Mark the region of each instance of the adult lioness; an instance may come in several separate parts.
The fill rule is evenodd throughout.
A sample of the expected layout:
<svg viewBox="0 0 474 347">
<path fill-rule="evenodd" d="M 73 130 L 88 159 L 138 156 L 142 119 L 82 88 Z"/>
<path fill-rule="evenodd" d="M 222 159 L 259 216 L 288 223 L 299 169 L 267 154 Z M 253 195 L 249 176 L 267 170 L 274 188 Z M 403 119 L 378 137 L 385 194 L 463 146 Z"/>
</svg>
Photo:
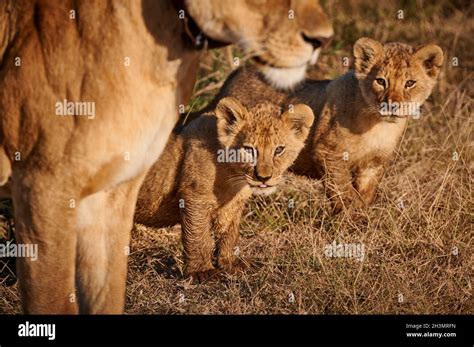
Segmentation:
<svg viewBox="0 0 474 347">
<path fill-rule="evenodd" d="M 331 26 L 319 5 L 313 0 L 288 1 L 266 0 L 229 1 L 213 0 L 162 1 L 146 0 L 85 1 L 59 0 L 2 0 L 0 6 L 0 144 L 11 164 L 11 184 L 19 244 L 39 244 L 38 261 L 18 258 L 18 273 L 24 311 L 28 313 L 73 313 L 79 311 L 87 313 L 115 313 L 123 310 L 129 237 L 138 189 L 147 170 L 159 156 L 178 117 L 178 105 L 186 103 L 191 94 L 198 65 L 200 41 L 238 42 L 250 53 L 254 53 L 270 81 L 287 86 L 295 82 L 294 71 L 303 71 L 314 55 L 315 48 L 332 34 Z"/>
</svg>

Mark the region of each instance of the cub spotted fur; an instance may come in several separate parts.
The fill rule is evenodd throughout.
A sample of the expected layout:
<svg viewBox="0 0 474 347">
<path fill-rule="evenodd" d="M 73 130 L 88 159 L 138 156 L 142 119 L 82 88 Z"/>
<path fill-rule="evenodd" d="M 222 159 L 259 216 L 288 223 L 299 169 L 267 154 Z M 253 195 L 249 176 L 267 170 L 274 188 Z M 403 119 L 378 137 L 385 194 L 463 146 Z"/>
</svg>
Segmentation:
<svg viewBox="0 0 474 347">
<path fill-rule="evenodd" d="M 360 38 L 353 47 L 355 69 L 334 80 L 306 80 L 292 92 L 287 92 L 273 88 L 267 84 L 260 74 L 252 68 L 239 70 L 231 75 L 217 97 L 236 96 L 246 105 L 252 105 L 259 100 L 265 99 L 286 106 L 297 103 L 308 104 L 319 117 L 314 123 L 306 145 L 291 168 L 294 173 L 314 178 L 326 177 L 326 190 L 337 211 L 347 204 L 359 206 L 372 202 L 379 182 L 403 134 L 410 111 L 415 112 L 412 116 L 417 116 L 415 106 L 420 106 L 429 96 L 438 76 L 443 60 L 443 52 L 439 46 L 432 44 L 425 45 L 415 49 L 408 45 L 400 43 L 388 43 L 383 45 L 376 41 L 368 38 Z"/>
<path fill-rule="evenodd" d="M 245 201 L 253 194 L 269 194 L 275 190 L 287 168 L 293 163 L 303 146 L 314 119 L 313 113 L 307 105 L 295 105 L 293 112 L 281 113 L 281 107 L 268 103 L 262 103 L 247 109 L 235 98 L 224 98 L 218 103 L 214 114 L 204 115 L 192 122 L 178 133 L 172 135 L 162 155 L 149 171 L 139 193 L 135 217 L 135 221 L 149 226 L 160 227 L 170 226 L 181 222 L 186 268 L 186 272 L 201 280 L 212 274 L 215 267 L 229 269 L 234 261 L 234 248 L 238 239 L 240 218 Z M 213 259 L 213 254 L 217 254 L 217 260 Z"/>
</svg>

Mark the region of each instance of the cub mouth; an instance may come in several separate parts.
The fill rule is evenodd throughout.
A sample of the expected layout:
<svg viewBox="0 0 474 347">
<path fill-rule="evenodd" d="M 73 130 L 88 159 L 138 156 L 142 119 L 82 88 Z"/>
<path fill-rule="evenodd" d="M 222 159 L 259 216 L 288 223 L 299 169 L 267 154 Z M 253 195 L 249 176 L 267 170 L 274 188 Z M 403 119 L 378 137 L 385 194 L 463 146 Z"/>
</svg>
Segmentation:
<svg viewBox="0 0 474 347">
<path fill-rule="evenodd" d="M 269 185 L 263 184 L 259 184 L 261 185 L 250 185 L 252 192 L 253 195 L 255 196 L 262 195 L 266 196 L 271 194 L 276 191 L 276 186 Z"/>
<path fill-rule="evenodd" d="M 270 188 L 274 188 L 274 185 L 262 184 L 249 184 L 251 188 L 266 189 Z"/>
<path fill-rule="evenodd" d="M 252 182 L 248 182 L 248 184 L 252 191 L 252 195 L 256 196 L 261 195 L 265 196 L 270 195 L 275 192 L 277 188 L 277 184 L 259 183 Z"/>
</svg>

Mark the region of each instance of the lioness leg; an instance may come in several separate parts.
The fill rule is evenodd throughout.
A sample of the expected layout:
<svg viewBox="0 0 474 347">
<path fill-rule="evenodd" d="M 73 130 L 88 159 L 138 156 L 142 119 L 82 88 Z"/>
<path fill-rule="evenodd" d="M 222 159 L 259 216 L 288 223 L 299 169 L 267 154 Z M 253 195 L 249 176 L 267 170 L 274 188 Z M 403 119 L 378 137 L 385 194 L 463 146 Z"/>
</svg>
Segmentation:
<svg viewBox="0 0 474 347">
<path fill-rule="evenodd" d="M 11 164 L 3 146 L 0 146 L 0 186 L 2 186 L 6 184 L 11 174 Z"/>
<path fill-rule="evenodd" d="M 98 192 L 83 199 L 79 204 L 78 213 L 77 279 L 79 298 L 79 308 L 81 313 L 122 313 L 124 307 L 127 266 L 129 251 L 130 232 L 132 228 L 135 205 L 139 188 L 144 176 L 144 175 L 123 183 L 111 190 Z"/>
<path fill-rule="evenodd" d="M 57 313 L 77 313 L 77 307 L 74 299 L 75 289 L 75 264 L 76 256 L 75 209 L 71 207 L 70 200 L 73 195 L 67 186 L 58 182 L 58 176 L 43 173 L 38 170 L 23 176 L 21 171 L 12 177 L 12 190 L 16 227 L 17 244 L 37 245 L 37 259 L 22 257 L 17 257 L 17 269 L 23 308 L 24 312 L 28 314 Z M 58 185 L 62 189 L 55 189 Z"/>
</svg>

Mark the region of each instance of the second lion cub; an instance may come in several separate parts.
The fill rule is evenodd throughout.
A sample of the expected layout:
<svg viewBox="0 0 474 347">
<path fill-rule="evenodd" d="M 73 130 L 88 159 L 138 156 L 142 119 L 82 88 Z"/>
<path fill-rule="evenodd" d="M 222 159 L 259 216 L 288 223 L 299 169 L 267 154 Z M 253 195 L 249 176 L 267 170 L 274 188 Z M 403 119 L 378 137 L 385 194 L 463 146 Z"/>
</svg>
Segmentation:
<svg viewBox="0 0 474 347">
<path fill-rule="evenodd" d="M 247 110 L 236 98 L 223 98 L 217 105 L 214 114 L 204 115 L 193 121 L 178 133 L 172 134 L 162 155 L 149 171 L 139 193 L 134 221 L 150 226 L 159 227 L 171 226 L 181 222 L 186 272 L 201 281 L 213 273 L 216 268 L 230 269 L 235 258 L 234 249 L 239 236 L 239 222 L 245 201 L 253 194 L 270 194 L 282 180 L 282 176 L 298 155 L 310 130 L 314 117 L 312 110 L 307 105 L 296 105 L 293 111 L 282 113 L 281 108 L 269 103 L 261 103 Z"/>
<path fill-rule="evenodd" d="M 318 116 L 313 126 L 306 145 L 290 170 L 295 173 L 313 178 L 325 178 L 326 189 L 336 212 L 346 205 L 362 206 L 372 202 L 379 182 L 400 141 L 409 116 L 417 117 L 421 104 L 429 97 L 438 77 L 443 60 L 443 52 L 439 46 L 430 44 L 415 48 L 402 43 L 388 43 L 384 45 L 370 38 L 361 38 L 354 44 L 354 69 L 334 80 L 306 80 L 292 92 L 280 91 L 270 86 L 255 69 L 239 69 L 229 77 L 217 97 L 232 96 L 238 97 L 245 105 L 252 105 L 257 100 L 265 99 L 284 106 L 300 103 L 308 104 Z"/>
</svg>

